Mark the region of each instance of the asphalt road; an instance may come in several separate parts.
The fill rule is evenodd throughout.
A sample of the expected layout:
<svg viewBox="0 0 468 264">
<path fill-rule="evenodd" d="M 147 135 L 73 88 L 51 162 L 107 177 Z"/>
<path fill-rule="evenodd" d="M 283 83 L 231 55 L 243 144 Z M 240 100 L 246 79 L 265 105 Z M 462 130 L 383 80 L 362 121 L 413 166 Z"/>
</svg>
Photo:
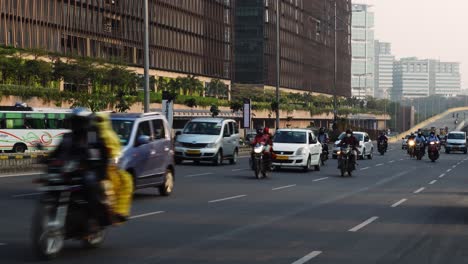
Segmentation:
<svg viewBox="0 0 468 264">
<path fill-rule="evenodd" d="M 207 165 L 196 166 L 189 163 L 177 167 L 175 194 L 170 197 L 160 197 L 155 189 L 140 190 L 134 200 L 132 214 L 135 218 L 125 225 L 109 229 L 105 243 L 98 250 L 83 250 L 78 242 L 68 242 L 64 251 L 54 263 L 230 263 L 266 263 L 270 264 L 309 263 L 468 263 L 468 199 L 466 195 L 468 156 L 461 154 L 442 155 L 437 162 L 409 160 L 397 144 L 384 156 L 375 156 L 373 160 L 361 160 L 353 178 L 340 178 L 335 160 L 330 160 L 320 172 L 304 172 L 293 170 L 275 171 L 270 179 L 256 180 L 248 169 L 248 159 L 244 158 L 236 165 L 225 165 L 218 167 Z M 37 196 L 31 176 L 0 178 L 0 263 L 28 263 L 34 261 L 29 242 L 30 221 Z"/>
</svg>

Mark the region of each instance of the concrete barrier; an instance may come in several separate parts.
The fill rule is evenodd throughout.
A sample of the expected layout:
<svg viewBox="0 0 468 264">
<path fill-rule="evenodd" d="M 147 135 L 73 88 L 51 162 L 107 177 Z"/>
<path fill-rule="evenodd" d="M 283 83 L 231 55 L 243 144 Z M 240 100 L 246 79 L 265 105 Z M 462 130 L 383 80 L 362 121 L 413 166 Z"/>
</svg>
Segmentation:
<svg viewBox="0 0 468 264">
<path fill-rule="evenodd" d="M 18 174 L 29 173 L 44 171 L 45 166 L 39 162 L 48 156 L 48 153 L 27 153 L 23 154 L 0 154 L 0 175 Z"/>
</svg>

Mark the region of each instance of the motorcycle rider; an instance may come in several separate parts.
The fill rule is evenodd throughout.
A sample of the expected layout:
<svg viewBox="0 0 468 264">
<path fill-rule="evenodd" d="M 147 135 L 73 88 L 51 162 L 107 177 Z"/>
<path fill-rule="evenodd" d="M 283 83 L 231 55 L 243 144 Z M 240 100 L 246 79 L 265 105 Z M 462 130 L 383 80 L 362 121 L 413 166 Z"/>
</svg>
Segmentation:
<svg viewBox="0 0 468 264">
<path fill-rule="evenodd" d="M 387 151 L 388 143 L 388 137 L 387 137 L 385 132 L 383 130 L 380 134 L 380 137 L 379 135 L 378 140 L 379 144 L 380 142 L 384 142 L 384 147 L 385 151 Z"/>
<path fill-rule="evenodd" d="M 425 150 L 425 145 L 427 141 L 423 134 L 421 130 L 418 130 L 418 133 L 415 139 L 416 144 L 422 144 L 422 150 L 424 156 Z"/>
<path fill-rule="evenodd" d="M 327 154 L 328 152 L 328 144 L 329 140 L 328 136 L 325 132 L 325 128 L 321 127 L 319 130 L 318 137 L 318 142 L 322 144 L 323 152 L 324 150 Z"/>
<path fill-rule="evenodd" d="M 106 204 L 106 196 L 102 187 L 101 182 L 106 178 L 106 173 L 108 156 L 105 144 L 98 135 L 98 129 L 93 125 L 92 118 L 92 113 L 83 108 L 75 108 L 68 120 L 70 125 L 71 133 L 65 133 L 61 142 L 54 152 L 50 154 L 50 159 L 73 160 L 78 160 L 81 165 L 85 167 L 86 172 L 83 176 L 83 185 L 86 192 L 87 200 L 89 204 L 90 213 L 94 218 L 99 220 L 99 224 L 102 226 L 110 225 L 112 223 L 110 209 Z"/>
<path fill-rule="evenodd" d="M 256 144 L 263 144 L 271 146 L 269 152 L 264 152 L 264 156 L 271 166 L 272 160 L 272 145 L 273 145 L 272 141 L 272 137 L 270 133 L 269 134 L 269 129 L 268 127 L 262 128 L 264 127 L 258 127 L 256 131 L 257 133 L 251 144 L 253 148 Z M 253 161 L 253 150 L 251 155 Z"/>
<path fill-rule="evenodd" d="M 352 150 L 353 160 L 354 165 L 357 165 L 357 155 L 359 154 L 359 150 L 357 148 L 359 145 L 359 141 L 353 135 L 353 133 L 351 129 L 347 129 L 346 132 L 346 136 L 342 139 L 338 145 L 340 147 L 342 147 L 348 145 L 350 146 Z"/>
<path fill-rule="evenodd" d="M 431 131 L 430 135 L 427 140 L 427 143 L 436 142 L 440 141 L 439 137 L 435 135 L 435 132 L 433 131 Z"/>
</svg>

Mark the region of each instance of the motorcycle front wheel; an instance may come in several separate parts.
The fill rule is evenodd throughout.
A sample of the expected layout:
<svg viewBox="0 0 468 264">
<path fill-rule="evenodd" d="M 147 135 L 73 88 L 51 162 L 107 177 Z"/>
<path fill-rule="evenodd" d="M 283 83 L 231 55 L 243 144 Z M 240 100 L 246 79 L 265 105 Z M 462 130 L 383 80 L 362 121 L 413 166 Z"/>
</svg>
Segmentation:
<svg viewBox="0 0 468 264">
<path fill-rule="evenodd" d="M 36 209 L 36 211 L 32 220 L 32 244 L 34 252 L 39 259 L 44 260 L 50 260 L 56 258 L 60 252 L 63 248 L 64 244 L 64 230 L 61 228 L 57 229 L 53 228 L 52 223 L 56 221 L 54 221 L 54 211 L 55 207 L 51 205 L 39 203 Z"/>
<path fill-rule="evenodd" d="M 262 178 L 261 177 L 261 161 L 259 160 L 254 160 L 254 165 L 253 163 L 255 177 L 258 179 Z"/>
</svg>

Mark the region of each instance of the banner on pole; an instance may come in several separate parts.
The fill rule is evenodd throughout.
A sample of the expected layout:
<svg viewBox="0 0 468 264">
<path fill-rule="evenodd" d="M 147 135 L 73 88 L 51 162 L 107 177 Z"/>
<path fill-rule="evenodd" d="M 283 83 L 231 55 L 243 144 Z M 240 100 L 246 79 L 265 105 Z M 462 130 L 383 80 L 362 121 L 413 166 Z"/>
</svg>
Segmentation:
<svg viewBox="0 0 468 264">
<path fill-rule="evenodd" d="M 250 129 L 251 127 L 251 100 L 249 99 L 244 99 L 243 113 L 243 117 L 242 128 L 246 129 Z"/>
<path fill-rule="evenodd" d="M 168 122 L 170 128 L 172 129 L 173 125 L 173 114 L 174 116 L 173 107 L 173 100 L 172 96 L 169 92 L 165 91 L 163 91 L 162 96 L 162 113 L 166 118 Z"/>
</svg>

